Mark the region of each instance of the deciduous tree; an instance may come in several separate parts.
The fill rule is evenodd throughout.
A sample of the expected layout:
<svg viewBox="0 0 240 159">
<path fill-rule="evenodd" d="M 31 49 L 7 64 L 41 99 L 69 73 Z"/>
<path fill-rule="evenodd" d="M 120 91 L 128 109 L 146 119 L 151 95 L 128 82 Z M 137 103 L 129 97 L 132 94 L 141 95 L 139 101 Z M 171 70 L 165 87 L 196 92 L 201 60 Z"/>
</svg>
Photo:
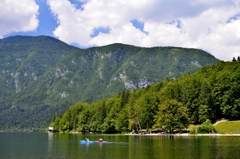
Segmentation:
<svg viewBox="0 0 240 159">
<path fill-rule="evenodd" d="M 159 105 L 159 111 L 157 115 L 156 116 L 156 122 L 155 127 L 158 127 L 163 128 L 170 132 L 171 133 L 173 133 L 174 130 L 181 130 L 188 127 L 189 123 L 189 117 L 188 119 L 187 109 L 183 104 L 172 99 L 168 99 L 163 102 L 163 103 Z"/>
</svg>

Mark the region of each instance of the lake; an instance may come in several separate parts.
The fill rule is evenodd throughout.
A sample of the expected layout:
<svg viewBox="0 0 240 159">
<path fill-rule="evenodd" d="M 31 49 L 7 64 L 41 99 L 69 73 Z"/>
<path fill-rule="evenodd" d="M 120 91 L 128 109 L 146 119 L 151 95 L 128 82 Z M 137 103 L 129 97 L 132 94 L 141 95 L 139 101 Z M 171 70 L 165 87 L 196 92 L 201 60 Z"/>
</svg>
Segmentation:
<svg viewBox="0 0 240 159">
<path fill-rule="evenodd" d="M 85 134 L 87 135 L 79 134 L 70 134 L 36 133 L 0 133 L 0 158 L 3 159 L 229 159 L 235 159 L 240 158 L 240 137 L 234 136 L 137 136 L 117 135 Z M 100 137 L 109 142 L 105 143 L 80 144 L 79 140 L 82 140 L 86 137 L 92 140 L 96 140 Z"/>
</svg>

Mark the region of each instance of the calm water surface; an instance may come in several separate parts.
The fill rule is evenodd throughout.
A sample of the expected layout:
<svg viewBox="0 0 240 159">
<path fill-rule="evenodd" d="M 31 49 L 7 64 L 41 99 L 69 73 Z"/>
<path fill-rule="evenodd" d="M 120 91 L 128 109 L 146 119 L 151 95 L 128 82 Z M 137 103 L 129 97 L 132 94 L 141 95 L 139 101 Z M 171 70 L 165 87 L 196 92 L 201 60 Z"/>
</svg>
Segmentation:
<svg viewBox="0 0 240 159">
<path fill-rule="evenodd" d="M 66 134 L 38 133 L 0 133 L 0 159 L 229 159 L 236 159 L 240 158 L 240 137 L 228 136 L 203 137 L 185 136 L 134 136 L 112 135 L 98 135 Z M 78 140 L 83 140 L 85 136 L 91 140 L 96 140 L 101 137 L 109 143 L 80 144 Z"/>
</svg>

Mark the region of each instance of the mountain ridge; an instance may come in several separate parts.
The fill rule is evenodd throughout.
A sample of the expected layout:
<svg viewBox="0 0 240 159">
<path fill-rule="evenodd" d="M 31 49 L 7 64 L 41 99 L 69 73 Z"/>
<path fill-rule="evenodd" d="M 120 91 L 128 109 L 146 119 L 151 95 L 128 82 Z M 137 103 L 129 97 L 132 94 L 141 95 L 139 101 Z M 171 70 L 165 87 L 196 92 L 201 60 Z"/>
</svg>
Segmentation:
<svg viewBox="0 0 240 159">
<path fill-rule="evenodd" d="M 202 50 L 173 47 L 157 47 L 147 48 L 128 45 L 118 43 L 100 47 L 94 47 L 86 49 L 82 49 L 74 47 L 54 38 L 46 36 L 31 37 L 25 36 L 14 36 L 0 40 L 0 70 L 1 68 L 0 77 L 0 95 L 1 104 L 0 119 L 15 122 L 17 117 L 22 120 L 27 116 L 32 116 L 33 124 L 22 124 L 19 129 L 33 127 L 44 127 L 53 115 L 61 113 L 72 104 L 81 101 L 90 103 L 97 100 L 110 97 L 119 93 L 126 89 L 131 90 L 142 88 L 149 84 L 158 82 L 167 78 L 171 79 L 175 79 L 187 73 L 193 73 L 200 69 L 202 66 L 215 64 L 219 59 Z M 35 114 L 36 109 L 40 113 L 46 113 L 45 120 Z M 17 127 L 13 124 L 2 124 L 0 129 L 6 129 L 6 127 Z M 14 112 L 16 117 L 9 117 L 10 112 Z"/>
</svg>

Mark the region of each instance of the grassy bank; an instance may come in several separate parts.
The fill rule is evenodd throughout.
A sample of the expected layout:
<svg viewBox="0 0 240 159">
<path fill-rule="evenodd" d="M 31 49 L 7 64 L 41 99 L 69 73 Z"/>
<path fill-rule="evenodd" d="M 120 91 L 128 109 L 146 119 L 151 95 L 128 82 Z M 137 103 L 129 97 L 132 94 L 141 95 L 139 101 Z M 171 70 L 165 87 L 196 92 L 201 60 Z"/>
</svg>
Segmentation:
<svg viewBox="0 0 240 159">
<path fill-rule="evenodd" d="M 224 134 L 240 134 L 240 121 L 228 121 L 224 122 L 221 122 L 214 126 L 217 131 L 217 133 Z"/>
<path fill-rule="evenodd" d="M 225 121 L 220 121 L 216 123 L 213 125 L 216 131 L 216 133 L 221 134 L 240 134 L 240 120 L 236 121 L 231 121 L 223 120 Z M 197 130 L 200 125 L 189 125 L 188 130 L 190 130 L 190 133 L 193 134 L 198 134 Z"/>
</svg>

